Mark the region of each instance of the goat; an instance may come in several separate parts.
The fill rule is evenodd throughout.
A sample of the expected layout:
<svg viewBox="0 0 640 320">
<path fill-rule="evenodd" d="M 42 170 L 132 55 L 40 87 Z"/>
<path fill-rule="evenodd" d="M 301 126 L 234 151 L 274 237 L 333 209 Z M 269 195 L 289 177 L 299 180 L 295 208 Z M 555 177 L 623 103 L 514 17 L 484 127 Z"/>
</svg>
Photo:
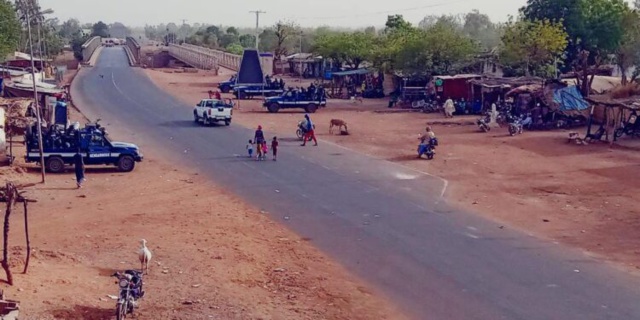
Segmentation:
<svg viewBox="0 0 640 320">
<path fill-rule="evenodd" d="M 329 131 L 331 135 L 333 132 L 333 127 L 338 127 L 340 131 L 342 131 L 342 127 L 344 127 L 345 132 L 348 132 L 347 124 L 344 120 L 338 119 L 331 119 L 330 122 L 330 127 Z"/>
<path fill-rule="evenodd" d="M 139 259 L 141 263 L 141 272 L 148 274 L 149 263 L 152 257 L 151 251 L 147 248 L 146 243 L 148 242 L 144 239 L 141 240 L 142 245 L 141 249 L 139 251 Z"/>
</svg>

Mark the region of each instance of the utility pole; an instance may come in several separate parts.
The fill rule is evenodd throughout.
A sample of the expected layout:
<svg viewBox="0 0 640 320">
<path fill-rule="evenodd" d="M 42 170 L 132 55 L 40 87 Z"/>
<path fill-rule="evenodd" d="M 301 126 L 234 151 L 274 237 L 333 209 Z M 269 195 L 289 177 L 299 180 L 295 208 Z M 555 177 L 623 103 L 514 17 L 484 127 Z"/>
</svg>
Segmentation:
<svg viewBox="0 0 640 320">
<path fill-rule="evenodd" d="M 257 10 L 255 11 L 250 11 L 250 13 L 255 13 L 256 15 L 256 30 L 255 43 L 255 47 L 259 52 L 259 17 L 261 13 L 267 13 L 264 11 Z"/>
<path fill-rule="evenodd" d="M 41 109 L 38 100 L 38 95 L 36 83 L 35 70 L 35 65 L 33 57 L 33 47 L 31 30 L 30 7 L 26 11 L 26 17 L 28 29 L 28 38 L 30 49 L 31 66 L 32 72 L 31 70 L 33 84 L 34 100 L 34 105 L 36 114 L 37 122 L 37 126 L 38 142 L 40 157 L 42 183 L 45 183 L 45 166 L 43 148 L 42 130 Z"/>
<path fill-rule="evenodd" d="M 186 35 L 187 37 L 185 30 L 182 28 L 181 28 L 182 30 L 183 43 L 186 42 Z M 186 21 L 188 21 L 188 19 L 182 19 L 182 25 L 181 27 L 182 27 L 186 26 Z"/>
<path fill-rule="evenodd" d="M 300 36 L 300 57 L 299 55 L 300 63 L 300 80 L 302 83 L 303 73 L 303 49 L 302 45 L 304 32 L 301 30 L 299 34 Z"/>
</svg>

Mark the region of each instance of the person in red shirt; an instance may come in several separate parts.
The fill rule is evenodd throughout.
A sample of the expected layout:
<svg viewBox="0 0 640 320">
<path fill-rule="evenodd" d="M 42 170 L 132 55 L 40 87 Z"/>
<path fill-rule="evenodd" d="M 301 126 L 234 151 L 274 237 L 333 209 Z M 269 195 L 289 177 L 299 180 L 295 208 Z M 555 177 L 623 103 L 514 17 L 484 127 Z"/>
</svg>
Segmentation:
<svg viewBox="0 0 640 320">
<path fill-rule="evenodd" d="M 273 157 L 273 161 L 277 161 L 277 151 L 279 143 L 277 139 L 277 137 L 274 137 L 272 141 L 271 146 Z"/>
<path fill-rule="evenodd" d="M 214 93 L 214 95 L 215 99 L 219 100 L 223 100 L 221 99 L 221 95 L 220 91 L 216 90 Z"/>
</svg>

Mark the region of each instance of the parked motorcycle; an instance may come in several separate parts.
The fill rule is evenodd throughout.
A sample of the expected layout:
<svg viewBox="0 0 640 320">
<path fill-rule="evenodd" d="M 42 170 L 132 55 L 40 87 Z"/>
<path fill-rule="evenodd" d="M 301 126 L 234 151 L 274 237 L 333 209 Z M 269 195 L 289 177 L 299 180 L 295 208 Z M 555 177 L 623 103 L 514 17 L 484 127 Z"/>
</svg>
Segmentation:
<svg viewBox="0 0 640 320">
<path fill-rule="evenodd" d="M 477 119 L 476 124 L 478 125 L 479 129 L 483 131 L 484 132 L 488 132 L 492 129 L 491 128 L 489 125 L 490 119 L 490 115 L 488 114 L 483 118 L 481 118 Z"/>
<path fill-rule="evenodd" d="M 142 272 L 134 270 L 127 270 L 122 273 L 116 272 L 112 276 L 117 278 L 116 282 L 119 286 L 119 293 L 116 308 L 116 319 L 119 320 L 125 319 L 129 314 L 133 314 L 135 309 L 138 308 L 138 300 L 144 296 L 143 285 Z"/>
<path fill-rule="evenodd" d="M 428 142 L 423 139 L 419 145 L 417 150 L 418 154 L 418 158 L 422 158 L 423 155 L 427 155 L 426 156 L 428 160 L 432 160 L 434 158 L 435 154 L 435 148 L 438 144 L 438 142 L 437 138 L 431 138 Z"/>
<path fill-rule="evenodd" d="M 634 137 L 640 137 L 640 122 L 637 121 L 638 117 L 637 113 L 634 111 L 629 117 L 627 121 L 621 123 L 621 127 L 617 129 L 614 133 L 616 140 L 626 134 L 627 136 Z"/>
<path fill-rule="evenodd" d="M 509 133 L 512 137 L 518 134 L 522 134 L 525 120 L 522 117 L 518 118 L 514 117 L 510 117 L 508 121 L 509 125 Z M 530 117 L 527 119 L 531 119 Z"/>
</svg>

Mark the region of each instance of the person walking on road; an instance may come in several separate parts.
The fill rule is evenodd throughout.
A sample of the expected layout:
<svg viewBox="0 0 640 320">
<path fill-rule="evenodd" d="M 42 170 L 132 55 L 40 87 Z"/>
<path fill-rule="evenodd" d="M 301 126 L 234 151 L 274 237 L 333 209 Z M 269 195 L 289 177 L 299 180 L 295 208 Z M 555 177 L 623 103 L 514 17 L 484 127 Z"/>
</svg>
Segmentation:
<svg viewBox="0 0 640 320">
<path fill-rule="evenodd" d="M 279 143 L 277 139 L 277 137 L 273 137 L 273 139 L 271 145 L 272 152 L 273 156 L 273 161 L 277 161 L 277 151 Z"/>
<path fill-rule="evenodd" d="M 80 150 L 78 150 L 74 156 L 74 166 L 77 184 L 77 189 L 82 188 L 82 183 L 84 182 L 85 178 L 85 168 L 83 160 L 83 156 L 80 154 Z"/>
<path fill-rule="evenodd" d="M 249 140 L 247 145 L 246 148 L 248 153 L 248 157 L 251 158 L 252 158 L 253 152 L 253 141 L 251 140 Z"/>
<path fill-rule="evenodd" d="M 300 146 L 306 146 L 306 142 L 309 141 L 313 140 L 314 142 L 314 146 L 318 146 L 317 140 L 315 136 L 314 129 L 314 125 L 310 118 L 308 114 L 305 114 L 306 124 L 306 130 L 305 135 L 303 139 L 303 144 Z"/>
<path fill-rule="evenodd" d="M 259 125 L 254 135 L 254 140 L 253 140 L 256 145 L 257 151 L 258 160 L 262 160 L 262 158 L 264 155 L 262 150 L 263 150 L 262 146 L 266 143 L 263 130 L 261 125 Z"/>
</svg>

